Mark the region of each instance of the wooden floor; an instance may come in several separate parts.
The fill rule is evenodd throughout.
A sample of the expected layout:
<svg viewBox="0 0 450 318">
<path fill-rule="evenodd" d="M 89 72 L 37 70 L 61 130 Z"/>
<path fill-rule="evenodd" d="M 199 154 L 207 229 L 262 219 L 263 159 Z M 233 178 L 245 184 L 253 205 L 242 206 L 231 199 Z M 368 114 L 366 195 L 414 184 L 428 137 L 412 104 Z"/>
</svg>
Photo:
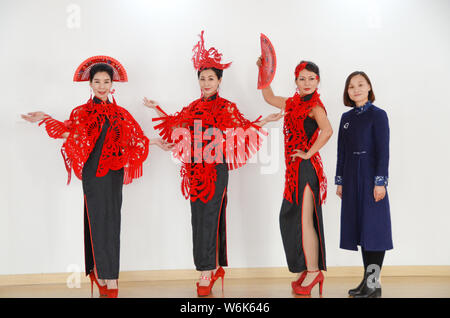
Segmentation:
<svg viewBox="0 0 450 318">
<path fill-rule="evenodd" d="M 291 279 L 285 278 L 266 278 L 262 279 L 250 278 L 241 279 L 225 278 L 224 293 L 221 289 L 221 280 L 217 281 L 212 294 L 208 297 L 225 298 L 282 298 L 303 297 L 294 295 L 291 290 L 290 283 Z M 384 298 L 450 298 L 450 276 L 441 277 L 382 277 L 382 292 Z M 191 298 L 196 297 L 195 280 L 180 280 L 178 281 L 165 281 L 119 282 L 119 297 L 128 298 Z M 0 298 L 79 298 L 90 297 L 90 283 L 82 283 L 80 288 L 69 288 L 64 284 L 46 284 L 11 286 L 0 286 Z M 322 298 L 347 298 L 347 291 L 359 284 L 361 278 L 353 277 L 327 277 L 324 283 Z M 311 297 L 319 298 L 318 285 L 313 289 Z M 94 289 L 94 297 L 98 297 L 98 290 Z"/>
</svg>

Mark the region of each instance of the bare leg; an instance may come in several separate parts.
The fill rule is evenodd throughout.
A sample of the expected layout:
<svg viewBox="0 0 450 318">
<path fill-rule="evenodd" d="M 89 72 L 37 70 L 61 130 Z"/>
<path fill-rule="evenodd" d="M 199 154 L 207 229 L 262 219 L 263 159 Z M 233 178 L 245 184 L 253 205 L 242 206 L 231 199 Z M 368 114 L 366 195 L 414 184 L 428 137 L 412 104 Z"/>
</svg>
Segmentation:
<svg viewBox="0 0 450 318">
<path fill-rule="evenodd" d="M 214 275 L 216 272 L 218 268 L 216 267 L 214 270 L 202 271 L 201 274 L 199 281 L 199 286 L 209 286 L 210 282 L 210 279 L 202 279 L 201 277 L 207 278 L 211 278 L 211 275 Z M 219 264 L 219 259 L 218 261 L 219 256 L 217 252 L 216 255 L 216 264 Z M 218 241 L 217 244 L 219 244 Z"/>
<path fill-rule="evenodd" d="M 95 272 L 98 282 L 100 286 L 104 286 L 107 285 L 107 288 L 110 289 L 118 289 L 117 280 L 109 280 L 99 279 L 97 275 L 96 270 Z"/>
<path fill-rule="evenodd" d="M 115 280 L 105 280 L 106 284 L 108 289 L 116 289 L 118 288 L 117 281 L 118 280 L 113 279 Z"/>
<path fill-rule="evenodd" d="M 306 185 L 303 196 L 302 219 L 303 243 L 303 247 L 307 263 L 307 271 L 316 271 L 320 268 L 318 266 L 319 248 L 319 243 L 317 233 L 314 227 L 314 199 L 311 188 L 307 185 Z M 307 273 L 307 274 L 301 286 L 306 286 L 310 284 L 318 274 L 318 272 L 314 273 Z"/>
<path fill-rule="evenodd" d="M 211 270 L 207 271 L 203 271 L 201 272 L 201 276 L 199 280 L 199 286 L 209 286 L 210 282 L 211 274 L 212 271 Z M 213 271 L 214 273 L 215 271 L 215 270 Z M 204 279 L 207 278 L 209 279 Z M 202 278 L 203 276 L 203 280 Z"/>
<path fill-rule="evenodd" d="M 97 273 L 96 269 L 94 267 L 94 273 L 98 282 L 100 286 L 104 286 L 108 283 L 105 282 L 107 281 L 103 279 L 99 279 Z"/>
<path fill-rule="evenodd" d="M 199 286 L 209 286 L 210 282 L 210 280 L 208 279 L 202 279 L 201 277 L 211 278 L 211 275 L 213 275 L 216 273 L 217 269 L 217 268 L 213 270 L 203 271 L 201 272 L 201 276 L 199 280 Z M 216 264 L 218 264 L 218 253 L 216 253 Z"/>
</svg>

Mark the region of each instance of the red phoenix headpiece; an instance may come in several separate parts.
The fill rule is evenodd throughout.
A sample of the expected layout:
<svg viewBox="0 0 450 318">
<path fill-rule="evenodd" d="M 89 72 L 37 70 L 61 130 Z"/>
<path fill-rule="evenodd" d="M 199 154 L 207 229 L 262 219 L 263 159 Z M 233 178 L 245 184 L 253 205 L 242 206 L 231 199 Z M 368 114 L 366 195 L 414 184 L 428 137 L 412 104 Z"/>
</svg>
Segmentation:
<svg viewBox="0 0 450 318">
<path fill-rule="evenodd" d="M 76 70 L 72 81 L 80 82 L 81 81 L 89 81 L 89 76 L 90 70 L 94 65 L 102 63 L 110 65 L 113 69 L 113 81 L 122 82 L 127 82 L 128 80 L 126 71 L 120 62 L 113 58 L 108 56 L 94 56 L 87 59 L 80 64 Z"/>
<path fill-rule="evenodd" d="M 193 50 L 194 54 L 192 59 L 195 70 L 199 70 L 212 67 L 223 70 L 227 68 L 231 65 L 231 62 L 226 64 L 220 64 L 221 59 L 222 55 L 213 46 L 208 50 L 205 49 L 203 36 L 204 32 L 203 29 L 200 36 L 200 41 L 194 46 Z"/>
</svg>

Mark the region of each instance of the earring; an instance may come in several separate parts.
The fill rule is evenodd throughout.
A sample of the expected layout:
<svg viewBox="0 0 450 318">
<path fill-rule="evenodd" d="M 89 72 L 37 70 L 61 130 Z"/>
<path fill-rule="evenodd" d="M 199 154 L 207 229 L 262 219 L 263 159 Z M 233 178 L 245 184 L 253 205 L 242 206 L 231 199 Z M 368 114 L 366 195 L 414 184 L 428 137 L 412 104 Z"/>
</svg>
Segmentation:
<svg viewBox="0 0 450 318">
<path fill-rule="evenodd" d="M 109 95 L 111 95 L 112 100 L 114 97 L 115 89 L 111 89 L 113 90 L 110 90 Z"/>
<path fill-rule="evenodd" d="M 110 93 L 112 100 L 113 104 L 116 105 L 116 102 L 114 97 L 115 89 L 112 89 L 110 92 Z"/>
</svg>

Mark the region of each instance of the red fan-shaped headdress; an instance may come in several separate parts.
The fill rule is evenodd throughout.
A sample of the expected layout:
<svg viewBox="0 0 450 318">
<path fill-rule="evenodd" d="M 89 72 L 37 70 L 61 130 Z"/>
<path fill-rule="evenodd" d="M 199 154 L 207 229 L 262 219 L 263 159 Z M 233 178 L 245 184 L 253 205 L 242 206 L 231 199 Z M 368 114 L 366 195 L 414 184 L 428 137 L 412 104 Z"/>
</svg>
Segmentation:
<svg viewBox="0 0 450 318">
<path fill-rule="evenodd" d="M 108 56 L 94 56 L 87 59 L 80 64 L 76 70 L 72 81 L 78 82 L 83 81 L 89 81 L 89 76 L 90 70 L 94 65 L 102 63 L 110 65 L 113 69 L 113 81 L 122 82 L 127 82 L 128 79 L 126 71 L 120 62 L 113 58 Z"/>
<path fill-rule="evenodd" d="M 222 64 L 220 63 L 222 56 L 213 46 L 208 50 L 205 49 L 203 36 L 204 32 L 203 29 L 200 36 L 200 41 L 194 46 L 193 50 L 194 54 L 192 59 L 195 70 L 199 70 L 212 67 L 223 70 L 227 68 L 231 65 L 231 62 L 226 64 Z"/>
</svg>

